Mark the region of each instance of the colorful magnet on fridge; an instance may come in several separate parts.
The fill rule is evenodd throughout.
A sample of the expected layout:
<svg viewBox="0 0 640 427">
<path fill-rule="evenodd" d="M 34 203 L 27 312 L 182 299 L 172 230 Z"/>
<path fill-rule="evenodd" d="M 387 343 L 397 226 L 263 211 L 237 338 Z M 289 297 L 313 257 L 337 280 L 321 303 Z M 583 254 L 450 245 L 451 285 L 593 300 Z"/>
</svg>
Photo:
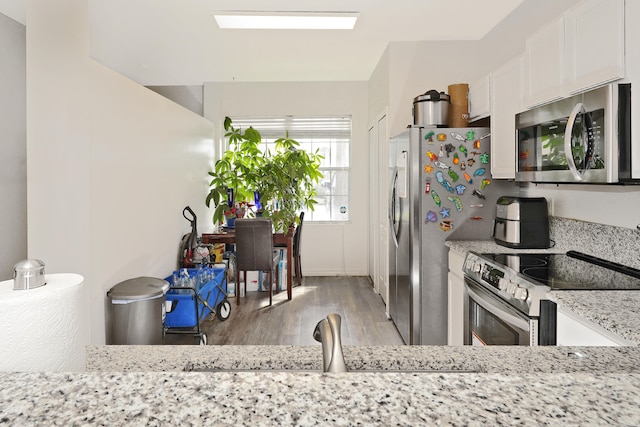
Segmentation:
<svg viewBox="0 0 640 427">
<path fill-rule="evenodd" d="M 442 220 L 444 221 L 440 222 L 439 226 L 441 230 L 447 232 L 452 230 L 453 228 L 453 222 L 450 220 Z"/>
<path fill-rule="evenodd" d="M 447 190 L 448 191 L 452 193 L 454 192 L 454 189 L 450 183 L 446 180 L 444 180 L 444 182 L 442 184 Z"/>
<path fill-rule="evenodd" d="M 480 168 L 476 170 L 473 175 L 476 176 L 482 176 L 486 173 L 486 169 L 484 168 Z"/>
<path fill-rule="evenodd" d="M 469 167 L 472 167 L 475 162 L 476 161 L 472 158 L 470 159 L 468 159 L 467 162 L 466 162 Z"/>
<path fill-rule="evenodd" d="M 463 175 L 466 181 L 471 184 L 473 181 L 471 177 L 468 173 L 465 172 Z"/>
<path fill-rule="evenodd" d="M 459 178 L 458 174 L 452 169 L 449 169 L 448 174 L 455 183 Z"/>
<path fill-rule="evenodd" d="M 434 202 L 437 206 L 441 206 L 441 200 L 438 194 L 434 189 L 432 192 L 431 190 L 431 195 Z"/>
<path fill-rule="evenodd" d="M 442 171 L 438 171 L 436 174 L 436 178 L 438 182 L 442 184 L 444 180 L 443 172 Z"/>
<path fill-rule="evenodd" d="M 444 218 L 450 217 L 450 209 L 446 208 L 443 208 L 440 212 L 441 217 Z"/>
<path fill-rule="evenodd" d="M 489 179 L 483 179 L 481 183 L 481 189 L 484 189 L 487 185 L 491 184 L 491 180 Z"/>
<path fill-rule="evenodd" d="M 454 145 L 450 143 L 446 143 L 448 144 L 445 144 L 444 148 L 446 152 L 447 157 L 449 157 L 451 152 L 453 152 L 455 149 Z"/>
<path fill-rule="evenodd" d="M 452 132 L 451 135 L 453 138 L 459 141 L 466 142 L 466 138 L 462 135 L 456 132 Z"/>
<path fill-rule="evenodd" d="M 473 146 L 474 149 L 480 149 L 481 147 L 481 143 L 480 139 L 476 140 L 475 139 Z"/>
<path fill-rule="evenodd" d="M 458 212 L 462 211 L 463 207 L 460 197 L 456 196 L 448 196 L 447 199 L 455 204 L 456 209 Z"/>
<path fill-rule="evenodd" d="M 453 158 L 453 164 L 456 165 L 460 162 L 459 158 L 457 153 L 454 153 Z"/>
<path fill-rule="evenodd" d="M 489 155 L 488 153 L 484 153 L 480 155 L 480 162 L 483 164 L 488 164 L 489 160 Z"/>
<path fill-rule="evenodd" d="M 447 140 L 447 138 L 446 134 L 442 133 L 438 133 L 436 137 L 438 142 L 443 142 Z"/>
<path fill-rule="evenodd" d="M 477 155 L 481 155 L 483 153 L 476 151 L 472 151 L 468 153 L 473 156 Z"/>
<path fill-rule="evenodd" d="M 436 167 L 447 170 L 451 168 L 446 164 L 440 161 L 435 161 L 434 164 Z"/>
<path fill-rule="evenodd" d="M 428 143 L 433 143 L 433 137 L 435 134 L 435 132 L 433 131 L 429 131 L 426 135 L 425 133 L 424 139 L 428 141 Z"/>
<path fill-rule="evenodd" d="M 469 140 L 474 140 L 475 138 L 475 131 L 473 130 L 466 132 L 466 139 Z"/>
<path fill-rule="evenodd" d="M 464 162 L 461 162 L 460 167 L 462 171 L 466 170 L 466 162 L 462 161 Z"/>
<path fill-rule="evenodd" d="M 475 189 L 474 189 L 472 193 L 474 195 L 481 199 L 486 199 L 486 198 L 479 190 Z"/>
<path fill-rule="evenodd" d="M 425 183 L 425 193 L 428 194 L 430 193 L 430 188 L 431 186 L 430 179 L 427 179 Z"/>
<path fill-rule="evenodd" d="M 474 216 L 470 217 L 471 220 L 475 220 L 476 221 L 484 219 L 480 216 Z"/>
<path fill-rule="evenodd" d="M 434 162 L 438 160 L 438 156 L 434 153 L 431 151 L 427 151 L 426 154 L 427 158 L 428 156 L 430 160 L 432 162 Z"/>
<path fill-rule="evenodd" d="M 470 204 L 469 207 L 474 208 L 483 208 L 484 205 L 480 203 L 478 204 Z"/>
<path fill-rule="evenodd" d="M 437 215 L 436 213 L 432 211 L 428 211 L 426 215 L 426 218 L 425 223 L 432 222 L 436 222 L 437 220 Z"/>
<path fill-rule="evenodd" d="M 425 164 L 424 171 L 425 173 L 429 174 L 434 170 L 434 166 L 430 164 L 426 165 Z"/>
<path fill-rule="evenodd" d="M 462 185 L 464 184 L 460 184 L 455 187 L 455 189 L 457 194 L 462 195 L 466 189 L 466 186 Z"/>
<path fill-rule="evenodd" d="M 460 145 L 459 147 L 459 151 L 463 153 L 466 156 L 464 157 L 468 157 L 468 153 L 467 149 L 464 145 Z"/>
</svg>

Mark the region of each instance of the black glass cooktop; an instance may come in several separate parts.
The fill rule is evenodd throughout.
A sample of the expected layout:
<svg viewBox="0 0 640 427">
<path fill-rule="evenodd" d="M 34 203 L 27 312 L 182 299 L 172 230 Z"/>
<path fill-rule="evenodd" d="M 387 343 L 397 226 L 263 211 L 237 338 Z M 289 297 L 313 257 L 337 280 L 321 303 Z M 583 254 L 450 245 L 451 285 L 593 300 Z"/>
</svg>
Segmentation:
<svg viewBox="0 0 640 427">
<path fill-rule="evenodd" d="M 640 270 L 574 251 L 570 251 L 565 254 L 524 253 L 492 254 L 483 254 L 483 256 L 499 264 L 507 266 L 532 280 L 548 286 L 555 290 L 640 290 Z"/>
</svg>

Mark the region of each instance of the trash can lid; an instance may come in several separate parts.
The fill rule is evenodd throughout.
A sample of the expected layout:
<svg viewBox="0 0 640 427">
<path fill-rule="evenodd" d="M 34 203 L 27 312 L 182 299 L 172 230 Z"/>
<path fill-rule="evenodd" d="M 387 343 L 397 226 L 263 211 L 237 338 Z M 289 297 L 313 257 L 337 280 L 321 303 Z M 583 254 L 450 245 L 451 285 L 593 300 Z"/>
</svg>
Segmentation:
<svg viewBox="0 0 640 427">
<path fill-rule="evenodd" d="M 166 280 L 152 277 L 139 277 L 137 278 L 129 279 L 119 283 L 113 287 L 108 291 L 107 295 L 113 299 L 122 300 L 143 300 L 161 297 L 167 292 L 170 286 Z"/>
</svg>

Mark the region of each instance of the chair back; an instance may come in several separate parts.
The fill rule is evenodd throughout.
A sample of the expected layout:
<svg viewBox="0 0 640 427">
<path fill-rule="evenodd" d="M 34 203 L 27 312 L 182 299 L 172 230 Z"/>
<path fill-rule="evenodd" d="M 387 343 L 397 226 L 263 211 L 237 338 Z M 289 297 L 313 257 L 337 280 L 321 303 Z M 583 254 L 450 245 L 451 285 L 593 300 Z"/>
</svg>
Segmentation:
<svg viewBox="0 0 640 427">
<path fill-rule="evenodd" d="M 235 223 L 236 243 L 236 259 L 238 271 L 256 271 L 261 270 L 265 271 L 273 269 L 273 240 L 272 221 L 267 218 L 254 218 L 252 219 L 236 219 Z"/>
<path fill-rule="evenodd" d="M 296 230 L 293 237 L 293 256 L 298 257 L 300 256 L 300 245 L 302 229 L 304 217 L 304 212 L 303 210 L 300 214 L 300 222 L 298 226 L 297 225 Z"/>
</svg>

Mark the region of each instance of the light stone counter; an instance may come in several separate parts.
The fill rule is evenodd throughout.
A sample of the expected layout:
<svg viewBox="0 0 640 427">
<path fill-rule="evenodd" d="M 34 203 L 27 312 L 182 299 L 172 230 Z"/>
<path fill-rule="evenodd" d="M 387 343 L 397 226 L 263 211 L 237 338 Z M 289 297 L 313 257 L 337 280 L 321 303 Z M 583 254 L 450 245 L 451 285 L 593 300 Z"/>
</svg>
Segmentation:
<svg viewBox="0 0 640 427">
<path fill-rule="evenodd" d="M 640 349 L 635 347 L 619 348 L 498 347 L 486 348 L 454 347 L 346 347 L 344 352 L 349 368 L 414 369 L 478 369 L 483 373 L 358 373 L 332 374 L 293 371 L 249 372 L 180 372 L 184 366 L 234 368 L 320 367 L 321 350 L 319 345 L 307 347 L 271 346 L 149 346 L 91 347 L 87 349 L 88 373 L 0 373 L 0 423 L 4 425 L 148 425 L 258 425 L 485 425 L 633 425 L 640 425 L 640 363 Z"/>
<path fill-rule="evenodd" d="M 579 316 L 636 345 L 640 345 L 640 291 L 621 291 L 552 291 L 547 294 L 548 298 L 553 301 L 560 307 L 566 308 Z M 589 234 L 582 229 L 578 230 L 580 235 L 588 236 L 580 240 L 567 237 L 558 237 L 564 235 L 556 230 L 556 246 L 548 249 L 513 249 L 498 245 L 492 241 L 449 241 L 445 243 L 450 249 L 462 254 L 471 251 L 479 253 L 564 253 L 570 250 L 575 250 L 638 268 L 638 255 L 640 248 L 636 230 L 627 230 L 616 233 L 605 231 L 598 225 L 592 225 L 597 230 Z M 609 247 L 610 252 L 602 254 L 602 246 Z M 615 245 L 611 244 L 611 239 L 617 240 Z M 568 222 L 572 224 L 575 222 L 563 220 L 562 223 Z M 604 229 L 609 230 L 611 226 Z"/>
</svg>

